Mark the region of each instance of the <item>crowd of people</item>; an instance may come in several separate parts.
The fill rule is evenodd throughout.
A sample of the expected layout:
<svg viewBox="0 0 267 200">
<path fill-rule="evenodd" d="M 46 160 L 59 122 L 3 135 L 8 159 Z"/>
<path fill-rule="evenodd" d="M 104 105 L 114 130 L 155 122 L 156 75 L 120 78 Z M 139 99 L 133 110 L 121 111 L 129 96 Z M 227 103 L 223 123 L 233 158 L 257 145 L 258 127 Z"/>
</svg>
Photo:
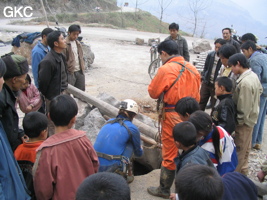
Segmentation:
<svg viewBox="0 0 267 200">
<path fill-rule="evenodd" d="M 240 42 L 234 40 L 231 36 L 231 28 L 222 28 L 222 37 L 214 42 L 215 50 L 208 54 L 200 80 L 194 66 L 189 67 L 190 63 L 186 62 L 187 58 L 178 53 L 180 43 L 173 36 L 173 23 L 169 27 L 171 36 L 158 45 L 158 51 L 163 63 L 147 89 L 151 97 L 155 99 L 161 99 L 160 119 L 162 124 L 161 137 L 163 158 L 160 176 L 159 186 L 146 188 L 149 194 L 167 199 L 170 197 L 170 188 L 176 176 L 176 194 L 171 194 L 171 199 L 199 199 L 257 199 L 257 190 L 252 182 L 247 178 L 249 153 L 251 148 L 260 149 L 261 147 L 264 123 L 266 112 L 265 84 L 267 83 L 265 79 L 267 67 L 267 57 L 266 50 L 257 45 L 255 35 L 248 33 L 243 35 Z M 178 172 L 192 163 L 217 169 L 214 177 L 236 177 L 237 181 L 243 188 L 244 193 L 234 193 L 234 190 L 240 189 L 231 184 L 226 186 L 231 181 L 226 181 L 219 187 L 213 191 L 215 196 L 205 187 L 212 187 L 211 185 L 195 181 L 198 175 L 192 170 L 186 175 Z M 204 112 L 209 99 L 211 99 L 211 113 Z M 264 173 L 260 172 L 258 176 L 262 182 Z M 245 190 L 246 186 L 251 190 Z M 186 180 L 191 178 L 191 182 Z M 205 170 L 203 167 L 203 175 Z"/>
<path fill-rule="evenodd" d="M 81 45 L 77 40 L 81 30 L 80 25 L 74 24 L 69 27 L 66 40 L 61 32 L 46 28 L 41 33 L 42 38 L 32 50 L 32 64 L 33 84 L 29 73 L 28 61 L 22 56 L 10 53 L 2 56 L 0 62 L 0 150 L 1 157 L 0 168 L 0 198 L 21 200 L 34 199 L 42 200 L 53 199 L 66 199 L 89 200 L 101 199 L 131 200 L 129 184 L 133 181 L 132 160 L 133 156 L 139 157 L 143 155 L 140 132 L 137 126 L 132 123 L 139 111 L 138 105 L 134 100 L 126 99 L 120 102 L 118 114 L 115 118 L 109 119 L 99 132 L 93 145 L 84 132 L 73 128 L 78 110 L 77 102 L 66 92 L 69 83 L 85 92 L 85 82 L 83 52 Z M 230 28 L 223 28 L 222 33 L 223 37 L 214 42 L 215 50 L 208 54 L 202 74 L 191 64 L 186 40 L 179 33 L 179 24 L 173 23 L 169 26 L 170 36 L 158 45 L 158 52 L 163 63 L 147 88 L 151 98 L 158 99 L 158 113 L 161 126 L 159 141 L 162 145 L 162 161 L 160 170 L 159 187 L 147 187 L 147 192 L 151 195 L 174 200 L 219 200 L 234 199 L 257 200 L 257 188 L 246 176 L 248 172 L 248 157 L 251 148 L 261 149 L 264 123 L 267 107 L 267 55 L 265 50 L 257 45 L 255 36 L 249 32 L 241 37 L 242 44 L 232 39 Z M 22 121 L 23 129 L 19 129 L 18 107 L 26 114 Z M 258 175 L 260 181 L 264 181 L 265 169 L 264 166 Z M 210 98 L 212 108 L 210 114 L 204 111 Z M 175 193 L 171 193 L 171 186 L 175 181 Z"/>
</svg>

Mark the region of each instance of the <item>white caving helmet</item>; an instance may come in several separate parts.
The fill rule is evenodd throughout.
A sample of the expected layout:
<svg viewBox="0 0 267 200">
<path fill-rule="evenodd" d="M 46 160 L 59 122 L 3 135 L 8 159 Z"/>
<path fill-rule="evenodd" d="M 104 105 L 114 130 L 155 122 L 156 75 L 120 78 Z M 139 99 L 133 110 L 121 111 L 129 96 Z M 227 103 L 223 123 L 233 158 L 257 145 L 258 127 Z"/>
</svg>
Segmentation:
<svg viewBox="0 0 267 200">
<path fill-rule="evenodd" d="M 119 109 L 121 109 L 127 111 L 134 112 L 132 113 L 138 114 L 138 104 L 134 101 L 130 99 L 127 99 L 123 100 L 120 104 Z"/>
</svg>

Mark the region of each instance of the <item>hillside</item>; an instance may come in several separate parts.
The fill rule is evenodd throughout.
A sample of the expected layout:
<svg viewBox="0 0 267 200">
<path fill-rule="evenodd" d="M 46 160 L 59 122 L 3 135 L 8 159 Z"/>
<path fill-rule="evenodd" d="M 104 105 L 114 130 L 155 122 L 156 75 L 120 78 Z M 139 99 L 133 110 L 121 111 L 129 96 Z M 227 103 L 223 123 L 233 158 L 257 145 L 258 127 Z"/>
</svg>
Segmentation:
<svg viewBox="0 0 267 200">
<path fill-rule="evenodd" d="M 100 7 L 104 10 L 106 11 L 111 10 L 115 10 L 117 9 L 116 0 L 42 0 L 48 15 L 52 15 L 56 13 L 63 13 L 67 12 L 74 13 L 89 12 L 93 12 L 96 7 Z M 33 17 L 37 17 L 38 16 L 43 15 L 42 6 L 40 2 L 40 0 L 1 0 L 0 5 L 1 10 L 4 10 L 4 7 L 9 6 L 14 7 L 27 6 L 31 6 L 33 9 Z M 3 18 L 3 12 L 1 12 L 0 14 Z"/>
<path fill-rule="evenodd" d="M 55 21 L 55 17 L 59 23 L 69 23 L 78 22 L 83 24 L 86 26 L 97 26 L 115 28 L 130 29 L 149 32 L 155 32 L 168 33 L 168 24 L 164 22 L 160 24 L 159 19 L 147 12 L 141 11 L 136 12 L 138 13 L 132 12 L 101 12 L 79 13 L 66 13 L 58 14 L 54 16 L 48 16 L 48 20 L 52 22 Z M 42 22 L 44 19 L 42 16 L 41 18 L 33 19 L 32 21 Z"/>
<path fill-rule="evenodd" d="M 131 29 L 141 31 L 153 32 L 162 33 L 168 33 L 168 24 L 164 22 L 160 23 L 159 19 L 148 12 L 132 9 L 124 11 L 116 5 L 117 1 L 115 0 L 47 0 L 43 0 L 44 5 L 48 18 L 49 22 L 70 23 L 81 23 L 85 26 L 97 26 L 115 28 L 127 29 Z M 33 17 L 36 17 L 32 21 L 42 22 L 45 21 L 45 17 L 40 1 L 32 0 L 4 0 L 0 2 L 0 9 L 4 10 L 5 6 L 15 7 L 16 5 L 17 8 L 21 6 L 25 7 L 30 5 L 33 9 Z M 17 24 L 21 24 L 24 22 L 18 19 Z M 0 17 L 4 18 L 2 11 Z M 189 34 L 182 33 L 184 36 Z M 101 8 L 97 11 L 96 8 Z"/>
<path fill-rule="evenodd" d="M 205 38 L 214 39 L 214 38 L 223 37 L 221 32 L 222 28 L 234 26 L 232 27 L 237 31 L 237 35 L 241 36 L 246 33 L 250 32 L 254 34 L 258 37 L 258 43 L 263 45 L 263 44 L 267 45 L 267 32 L 266 34 L 267 26 L 267 21 L 263 20 L 260 21 L 256 19 L 254 15 L 250 14 L 250 9 L 257 10 L 262 10 L 262 7 L 266 8 L 266 1 L 258 1 L 253 7 L 249 7 L 243 8 L 240 4 L 236 4 L 233 0 L 203 0 L 199 1 L 191 1 L 194 2 L 206 3 L 206 8 L 198 10 L 198 23 L 196 31 L 196 36 L 204 35 Z M 189 33 L 193 33 L 194 23 L 193 13 L 189 6 L 188 1 L 171 1 L 171 3 L 164 11 L 163 17 L 163 21 L 170 23 L 175 22 L 179 24 L 181 29 Z M 139 6 L 140 9 L 147 11 L 156 16 L 159 17 L 160 14 L 159 9 L 159 3 L 155 0 L 148 1 L 141 1 L 146 3 L 144 3 Z M 118 6 L 124 0 L 118 0 Z M 128 6 L 134 7 L 134 3 Z M 261 22 L 265 21 L 265 23 Z"/>
</svg>

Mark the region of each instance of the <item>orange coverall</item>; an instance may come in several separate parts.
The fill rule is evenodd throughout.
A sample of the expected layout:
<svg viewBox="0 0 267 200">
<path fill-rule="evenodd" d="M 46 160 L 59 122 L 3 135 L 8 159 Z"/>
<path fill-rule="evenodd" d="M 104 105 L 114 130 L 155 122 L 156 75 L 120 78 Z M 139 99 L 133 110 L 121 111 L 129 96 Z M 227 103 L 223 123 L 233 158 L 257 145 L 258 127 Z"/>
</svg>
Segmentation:
<svg viewBox="0 0 267 200">
<path fill-rule="evenodd" d="M 188 96 L 195 98 L 198 102 L 200 99 L 200 75 L 196 68 L 190 63 L 186 61 L 186 66 L 188 69 L 185 69 L 178 81 L 170 88 L 170 87 L 175 80 L 179 74 L 182 66 L 174 62 L 178 62 L 184 64 L 185 59 L 181 56 L 176 56 L 169 58 L 158 70 L 156 75 L 148 87 L 148 91 L 151 98 L 158 99 L 162 92 L 166 92 L 164 95 L 164 103 L 167 104 L 166 109 L 174 109 L 170 112 L 165 112 L 165 119 L 161 121 L 162 125 L 162 134 L 161 138 L 162 142 L 162 158 L 163 156 L 162 166 L 170 170 L 175 170 L 176 166 L 175 167 L 174 159 L 177 155 L 178 149 L 175 144 L 172 133 L 173 127 L 178 123 L 182 121 L 179 116 L 174 110 L 175 104 L 182 98 Z M 195 73 L 190 72 L 189 69 L 194 72 Z"/>
</svg>

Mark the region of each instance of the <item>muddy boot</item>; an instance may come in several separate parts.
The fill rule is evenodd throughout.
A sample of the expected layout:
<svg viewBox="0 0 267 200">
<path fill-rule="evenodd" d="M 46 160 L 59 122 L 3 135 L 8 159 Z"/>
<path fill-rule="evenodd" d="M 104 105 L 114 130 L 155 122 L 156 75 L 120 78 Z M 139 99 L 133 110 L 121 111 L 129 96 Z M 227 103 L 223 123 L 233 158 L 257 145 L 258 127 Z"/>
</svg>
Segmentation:
<svg viewBox="0 0 267 200">
<path fill-rule="evenodd" d="M 160 179 L 160 186 L 158 187 L 151 187 L 147 188 L 148 193 L 154 196 L 156 196 L 161 197 L 165 199 L 169 199 L 170 195 L 170 189 L 173 183 L 175 175 L 175 170 L 170 170 L 162 166 L 161 168 Z"/>
<path fill-rule="evenodd" d="M 127 169 L 127 176 L 126 180 L 128 184 L 132 182 L 133 182 L 134 178 L 132 167 L 132 162 L 128 164 Z"/>
</svg>

